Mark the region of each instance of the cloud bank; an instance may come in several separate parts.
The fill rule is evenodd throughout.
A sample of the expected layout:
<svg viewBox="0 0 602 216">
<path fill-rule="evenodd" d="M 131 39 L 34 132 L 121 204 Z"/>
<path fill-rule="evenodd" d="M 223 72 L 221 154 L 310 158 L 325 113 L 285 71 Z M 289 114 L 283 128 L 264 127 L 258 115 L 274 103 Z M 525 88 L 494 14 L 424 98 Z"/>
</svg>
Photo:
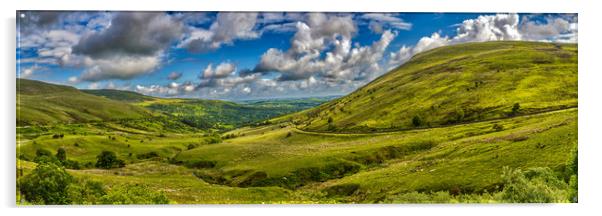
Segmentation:
<svg viewBox="0 0 602 216">
<path fill-rule="evenodd" d="M 94 88 L 110 88 L 127 89 L 150 95 L 182 97 L 233 98 L 315 95 L 330 93 L 344 94 L 352 91 L 388 71 L 408 61 L 413 55 L 439 47 L 460 43 L 505 40 L 544 41 L 551 42 L 577 42 L 578 28 L 577 14 L 535 15 L 501 14 L 479 16 L 473 19 L 467 19 L 453 25 L 453 31 L 446 35 L 440 29 L 418 39 L 413 43 L 399 43 L 400 39 L 421 26 L 406 20 L 402 13 L 369 13 L 223 12 L 217 13 L 189 12 L 24 12 L 18 18 L 19 43 L 18 56 L 21 67 L 20 77 L 35 79 L 39 71 L 54 73 L 53 67 L 66 68 L 80 71 L 64 78 L 66 83 Z M 218 60 L 206 60 L 206 55 L 211 55 L 226 47 L 237 46 L 239 42 L 259 40 L 263 37 L 286 37 L 282 44 L 275 44 L 263 50 L 254 58 L 248 58 L 244 65 L 227 55 Z M 201 56 L 192 69 L 171 68 L 183 56 Z M 159 79 L 145 80 L 156 72 L 164 70 Z"/>
</svg>

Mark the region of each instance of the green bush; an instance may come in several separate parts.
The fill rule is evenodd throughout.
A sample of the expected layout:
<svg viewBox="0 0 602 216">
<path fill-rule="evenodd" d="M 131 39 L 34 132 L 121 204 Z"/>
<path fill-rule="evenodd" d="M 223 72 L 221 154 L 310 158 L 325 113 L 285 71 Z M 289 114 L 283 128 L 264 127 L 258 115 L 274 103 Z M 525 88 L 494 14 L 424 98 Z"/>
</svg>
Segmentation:
<svg viewBox="0 0 602 216">
<path fill-rule="evenodd" d="M 324 190 L 328 196 L 349 196 L 356 192 L 359 189 L 360 185 L 355 183 L 345 183 L 347 184 L 342 184 L 336 185 L 329 187 Z"/>
<path fill-rule="evenodd" d="M 519 110 L 520 112 L 520 108 L 521 108 L 519 103 L 514 103 L 516 104 L 513 104 L 511 111 L 511 115 L 515 115 L 518 114 Z"/>
<path fill-rule="evenodd" d="M 550 168 L 532 168 L 525 171 L 524 172 L 519 169 L 513 170 L 504 166 L 502 178 L 504 183 L 504 188 L 502 192 L 502 199 L 507 202 L 520 203 L 541 203 L 562 202 L 566 202 L 566 192 L 567 186 L 563 181 L 556 177 Z"/>
<path fill-rule="evenodd" d="M 59 166 L 61 165 L 61 162 L 57 160 L 54 156 L 39 156 L 35 158 L 34 157 L 34 162 L 39 164 L 46 163 L 50 163 L 55 164 Z"/>
<path fill-rule="evenodd" d="M 58 149 L 56 155 L 55 155 L 58 160 L 62 162 L 66 160 L 66 153 L 65 149 L 61 147 L 61 148 Z"/>
<path fill-rule="evenodd" d="M 413 191 L 415 192 L 402 193 L 387 197 L 381 202 L 386 203 L 492 203 L 501 202 L 501 198 L 499 197 L 499 193 L 493 194 L 486 192 L 479 194 L 475 193 L 467 194 L 452 195 L 450 192 L 446 191 L 428 192 L 429 193 Z"/>
<path fill-rule="evenodd" d="M 100 204 L 100 200 L 102 196 L 106 195 L 106 190 L 104 186 L 101 182 L 85 179 L 77 179 L 77 181 L 69 185 L 67 192 L 71 200 L 72 204 L 81 204 L 85 205 L 94 204 Z"/>
<path fill-rule="evenodd" d="M 417 115 L 413 117 L 412 120 L 412 124 L 414 127 L 418 127 L 422 125 L 423 123 L 422 118 L 419 116 Z"/>
<path fill-rule="evenodd" d="M 121 185 L 114 187 L 105 195 L 100 198 L 100 202 L 103 204 L 169 204 L 169 199 L 165 196 L 163 192 L 158 192 L 155 190 L 153 190 L 144 185 L 134 184 L 136 185 L 129 184 Z"/>
<path fill-rule="evenodd" d="M 62 164 L 65 168 L 70 169 L 81 169 L 81 166 L 79 162 L 74 160 L 66 159 L 68 160 L 63 161 Z"/>
<path fill-rule="evenodd" d="M 216 166 L 217 162 L 213 161 L 200 160 L 196 161 L 188 161 L 183 165 L 189 168 L 213 168 Z"/>
<path fill-rule="evenodd" d="M 217 144 L 222 142 L 222 140 L 220 136 L 212 136 L 208 138 L 207 141 L 210 144 Z"/>
<path fill-rule="evenodd" d="M 31 173 L 21 178 L 18 182 L 19 190 L 26 200 L 32 203 L 39 204 L 49 204 L 53 205 L 60 204 L 67 204 L 71 203 L 67 190 L 68 186 L 73 182 L 73 177 L 65 171 L 63 167 L 53 163 L 40 163 Z"/>
<path fill-rule="evenodd" d="M 192 144 L 188 144 L 187 149 L 187 150 L 191 150 L 198 147 L 198 144 L 196 144 L 190 143 Z"/>
<path fill-rule="evenodd" d="M 45 149 L 37 149 L 36 152 L 36 157 L 47 156 L 51 157 L 53 156 L 51 152 Z"/>
<path fill-rule="evenodd" d="M 118 159 L 115 153 L 110 151 L 102 151 L 97 157 L 97 162 L 95 166 L 98 168 L 109 169 L 113 168 L 124 167 L 126 163 L 122 160 Z"/>
<path fill-rule="evenodd" d="M 576 146 L 571 152 L 571 156 L 567 164 L 569 175 L 569 195 L 568 193 L 569 198 L 568 198 L 570 202 L 578 203 L 578 150 Z"/>
<path fill-rule="evenodd" d="M 503 126 L 498 124 L 495 124 L 491 127 L 496 131 L 500 131 L 504 130 L 504 127 Z"/>
<path fill-rule="evenodd" d="M 137 157 L 139 159 L 147 159 L 160 157 L 160 156 L 157 152 L 153 151 L 145 153 L 141 154 L 138 154 Z"/>
</svg>

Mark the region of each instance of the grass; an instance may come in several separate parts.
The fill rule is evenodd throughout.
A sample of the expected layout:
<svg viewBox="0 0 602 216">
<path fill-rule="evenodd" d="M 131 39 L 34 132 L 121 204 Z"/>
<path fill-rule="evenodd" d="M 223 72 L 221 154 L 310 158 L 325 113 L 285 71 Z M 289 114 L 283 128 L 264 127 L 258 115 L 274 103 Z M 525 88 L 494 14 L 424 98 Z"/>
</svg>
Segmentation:
<svg viewBox="0 0 602 216">
<path fill-rule="evenodd" d="M 60 148 L 65 148 L 68 159 L 91 165 L 102 150 L 112 151 L 127 163 L 125 167 L 106 170 L 88 166 L 80 170 L 68 170 L 73 176 L 98 180 L 108 187 L 130 184 L 145 184 L 155 190 L 164 192 L 173 203 L 388 203 L 505 202 L 499 196 L 505 185 L 501 176 L 505 167 L 525 170 L 542 167 L 551 168 L 555 175 L 567 183 L 567 164 L 578 141 L 576 45 L 515 42 L 489 42 L 458 45 L 436 49 L 417 55 L 409 62 L 351 94 L 321 105 L 291 114 L 291 110 L 317 103 L 311 100 L 277 102 L 271 101 L 249 101 L 241 103 L 218 101 L 156 98 L 139 100 L 137 95 L 110 92 L 111 99 L 90 95 L 105 100 L 122 99 L 128 101 L 127 105 L 150 110 L 151 117 L 80 123 L 55 123 L 17 128 L 18 179 L 23 177 L 37 165 L 33 162 L 37 149 L 44 149 L 54 153 Z M 31 87 L 23 89 L 22 93 L 41 98 L 44 91 L 65 92 L 70 95 L 79 94 L 77 90 L 64 87 L 37 85 L 45 91 Z M 209 122 L 208 130 L 200 130 L 182 122 L 186 118 Z M 423 124 L 414 125 L 411 120 L 418 115 Z M 40 109 L 55 106 L 36 102 Z M 63 138 L 52 138 L 57 134 L 63 134 Z M 520 109 L 511 110 L 517 102 Z M 21 103 L 34 103 L 29 99 Z M 228 131 L 219 134 L 215 130 Z M 268 121 L 259 120 L 273 117 Z"/>
<path fill-rule="evenodd" d="M 66 146 L 68 158 L 81 161 L 93 161 L 99 150 L 110 149 L 118 153 L 119 157 L 128 160 L 125 168 L 106 170 L 89 169 L 69 171 L 75 175 L 99 180 L 110 186 L 129 183 L 140 183 L 165 192 L 168 197 L 178 203 L 288 203 L 377 202 L 384 200 L 395 202 L 396 198 L 412 192 L 446 191 L 457 187 L 466 194 L 499 190 L 501 167 L 508 166 L 517 168 L 550 167 L 561 172 L 571 150 L 576 144 L 577 137 L 576 128 L 576 108 L 549 113 L 443 128 L 381 133 L 375 135 L 353 134 L 332 134 L 301 131 L 291 127 L 270 129 L 264 133 L 251 134 L 227 140 L 219 144 L 206 144 L 187 151 L 185 137 L 173 137 L 155 138 L 151 141 L 143 144 L 132 142 L 132 147 L 128 149 L 119 135 L 116 141 L 111 141 L 104 136 L 75 137 L 65 136 L 64 140 L 54 140 L 48 137 L 40 137 L 34 140 L 44 145 L 33 145 L 30 141 L 21 145 L 19 151 L 31 155 L 36 147 L 42 146 L 53 152 L 64 143 L 69 143 L 75 140 L 84 140 L 81 151 L 72 146 Z M 318 172 L 327 173 L 324 168 L 330 165 L 337 166 L 345 163 L 355 165 L 361 168 L 334 178 L 325 177 L 320 182 L 309 179 L 293 187 L 286 187 L 288 182 L 277 182 L 259 187 L 239 187 L 226 184 L 210 184 L 193 175 L 200 170 L 214 170 L 235 181 L 243 181 L 251 172 L 264 172 L 273 180 L 300 174 L 299 170 L 310 170 L 315 167 Z M 176 155 L 177 160 L 209 160 L 218 162 L 215 168 L 193 169 L 166 163 L 166 158 Z M 437 145 L 422 149 L 403 151 L 398 156 L 386 156 L 382 151 L 388 147 L 415 146 L 420 140 L 433 141 Z M 144 153 L 152 150 L 159 152 L 163 159 L 155 160 L 127 159 L 126 152 Z M 332 187 L 344 187 L 348 185 L 358 185 L 348 196 L 339 197 L 328 195 Z M 492 129 L 494 124 L 503 125 L 504 130 L 499 131 Z M 381 153 L 381 159 L 366 162 L 366 158 L 378 158 Z M 293 135 L 285 139 L 287 131 L 292 131 Z M 32 166 L 31 162 L 26 162 L 25 170 Z M 424 139 L 424 137 L 437 137 L 437 139 Z M 190 137 L 190 142 L 199 139 Z M 173 150 L 180 147 L 181 153 Z M 252 130 L 248 128 L 240 131 Z"/>
<path fill-rule="evenodd" d="M 97 155 L 104 150 L 116 152 L 118 157 L 125 160 L 130 163 L 140 161 L 139 156 L 147 153 L 154 152 L 158 154 L 160 159 L 167 159 L 173 156 L 179 152 L 186 149 L 189 144 L 203 145 L 207 143 L 207 137 L 200 133 L 196 134 L 192 133 L 182 134 L 170 133 L 172 134 L 141 134 L 131 133 L 89 125 L 81 125 L 75 130 L 60 130 L 56 128 L 49 129 L 54 132 L 49 133 L 37 134 L 28 138 L 24 135 L 19 139 L 21 143 L 18 147 L 18 152 L 20 158 L 27 158 L 31 160 L 35 158 L 35 154 L 38 149 L 44 149 L 54 153 L 60 148 L 64 148 L 71 159 L 75 160 L 81 163 L 95 163 Z M 53 134 L 63 133 L 64 138 L 53 138 Z"/>
<path fill-rule="evenodd" d="M 43 125 L 65 123 L 75 123 L 99 121 L 112 121 L 122 119 L 132 119 L 143 118 L 151 116 L 150 112 L 139 107 L 116 101 L 84 93 L 72 87 L 63 86 L 50 84 L 37 81 L 22 79 L 17 79 L 17 126 Z"/>
<path fill-rule="evenodd" d="M 570 109 L 564 111 L 450 127 L 366 135 L 306 133 L 290 127 L 228 140 L 221 144 L 203 146 L 190 151 L 184 151 L 178 155 L 177 160 L 205 160 L 217 162 L 217 168 L 227 172 L 238 170 L 252 170 L 265 172 L 269 177 L 276 178 L 286 177 L 301 169 L 309 167 L 324 167 L 331 164 L 336 165 L 346 162 L 355 163 L 362 167 L 362 172 L 350 175 L 349 179 L 366 179 L 360 182 L 351 181 L 346 178 L 339 179 L 343 183 L 358 183 L 363 187 L 384 189 L 385 182 L 401 192 L 416 190 L 449 190 L 437 184 L 464 185 L 470 190 L 481 191 L 495 185 L 503 166 L 522 168 L 528 167 L 547 166 L 561 170 L 568 157 L 570 150 L 576 146 L 576 109 Z M 399 149 L 411 149 L 404 151 L 400 150 L 398 155 L 387 153 L 388 147 L 395 147 Z M 434 143 L 424 148 L 411 151 L 412 146 L 424 143 Z M 409 170 L 423 170 L 434 171 L 408 175 Z M 503 125 L 506 130 L 498 131 L 491 128 L 495 124 Z M 444 176 L 458 176 L 450 182 L 441 181 Z M 293 131 L 293 136 L 286 138 L 287 131 Z M 403 184 L 396 182 L 400 180 L 410 181 Z"/>
<path fill-rule="evenodd" d="M 198 128 L 209 130 L 228 131 L 243 126 L 248 125 L 257 124 L 274 117 L 295 112 L 315 106 L 325 102 L 328 98 L 281 99 L 248 101 L 239 103 L 215 100 L 183 99 L 163 99 L 165 98 L 144 101 L 136 104 L 153 111 L 158 112 L 179 120 L 188 125 Z"/>
<path fill-rule="evenodd" d="M 129 91 L 109 89 L 91 89 L 87 90 L 82 90 L 83 92 L 94 95 L 114 100 L 132 103 L 137 103 L 156 99 L 156 98 L 149 96 L 143 95 L 139 93 Z"/>
<path fill-rule="evenodd" d="M 526 114 L 577 106 L 577 52 L 575 44 L 558 44 L 531 42 L 486 42 L 484 43 L 470 43 L 443 47 L 419 54 L 403 65 L 369 83 L 351 94 L 302 113 L 287 117 L 306 130 L 321 131 L 356 132 L 367 132 L 406 129 L 437 126 L 502 118 L 512 115 Z M 421 125 L 412 125 L 412 119 L 418 116 L 423 120 Z M 517 113 L 512 113 L 512 106 L 517 103 L 521 106 Z"/>
</svg>

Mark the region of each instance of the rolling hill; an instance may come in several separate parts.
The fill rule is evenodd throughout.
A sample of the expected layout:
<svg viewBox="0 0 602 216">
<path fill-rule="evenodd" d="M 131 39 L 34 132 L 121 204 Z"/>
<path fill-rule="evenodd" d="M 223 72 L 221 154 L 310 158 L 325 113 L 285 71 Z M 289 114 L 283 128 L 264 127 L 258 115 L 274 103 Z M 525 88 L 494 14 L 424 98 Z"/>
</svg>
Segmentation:
<svg viewBox="0 0 602 216">
<path fill-rule="evenodd" d="M 32 125 L 44 125 L 58 123 L 77 123 L 95 121 L 106 121 L 122 119 L 136 119 L 150 116 L 150 112 L 142 108 L 125 103 L 85 93 L 73 87 L 51 84 L 38 81 L 23 79 L 17 79 L 17 126 Z"/>
<path fill-rule="evenodd" d="M 228 101 L 215 100 L 195 99 L 163 98 L 157 98 L 153 100 L 149 100 L 135 104 L 147 109 L 170 116 L 196 128 L 207 129 L 213 129 L 222 131 L 234 129 L 242 126 L 254 124 L 260 124 L 264 121 L 275 117 L 296 112 L 305 109 L 317 106 L 329 100 L 330 98 L 283 99 L 275 100 L 270 100 L 250 101 L 239 103 Z"/>
<path fill-rule="evenodd" d="M 98 96 L 103 97 L 114 100 L 126 102 L 130 103 L 141 102 L 152 100 L 156 99 L 156 98 L 138 93 L 136 92 L 121 90 L 107 89 L 87 89 L 83 90 L 80 90 L 86 93 L 91 94 Z"/>
<path fill-rule="evenodd" d="M 461 123 L 481 121 L 567 108 L 577 106 L 577 44 L 558 44 L 534 42 L 504 42 L 469 43 L 442 47 L 418 54 L 406 63 L 371 82 L 363 87 L 346 96 L 298 114 L 289 116 L 300 128 L 309 131 L 365 132 L 376 131 L 388 131 L 449 125 Z"/>
<path fill-rule="evenodd" d="M 529 196 L 546 197 L 542 202 L 570 202 L 570 187 L 574 174 L 570 167 L 571 161 L 575 161 L 578 138 L 577 75 L 577 45 L 527 42 L 486 42 L 448 46 L 421 53 L 406 63 L 348 95 L 299 112 L 273 118 L 258 124 L 245 124 L 253 119 L 270 118 L 286 107 L 284 114 L 300 107 L 311 106 L 313 100 L 231 102 L 207 100 L 162 98 L 140 99 L 140 95 L 121 92 L 97 91 L 98 96 L 86 96 L 125 104 L 108 98 L 125 101 L 130 105 L 150 110 L 172 121 L 192 120 L 189 124 L 213 122 L 207 126 L 213 129 L 233 129 L 221 134 L 213 133 L 132 130 L 88 124 L 44 129 L 43 133 L 35 132 L 36 126 L 17 131 L 18 172 L 30 173 L 40 152 L 57 152 L 61 148 L 66 151 L 67 159 L 77 161 L 82 167 L 67 171 L 78 178 L 97 180 L 111 187 L 132 184 L 145 184 L 154 190 L 163 192 L 176 203 L 456 203 L 518 202 L 506 197 L 505 188 L 509 185 L 529 186 Z M 45 92 L 55 92 L 66 95 L 85 94 L 70 87 L 37 84 L 34 88 L 22 87 L 22 95 L 44 98 Z M 93 167 L 98 155 L 102 150 L 110 150 L 126 163 L 125 167 L 104 170 Z M 507 181 L 508 170 L 532 178 Z M 52 103 L 45 101 L 35 107 L 56 107 Z M 57 138 L 54 134 L 66 134 Z"/>
<path fill-rule="evenodd" d="M 313 107 L 330 100 L 332 97 L 314 98 L 257 100 L 238 103 L 227 101 L 198 99 L 164 98 L 153 97 L 130 91 L 106 89 L 92 90 L 85 89 L 81 90 L 72 87 L 52 84 L 32 80 L 18 79 L 18 101 L 17 106 L 18 116 L 17 121 L 19 125 L 45 125 L 57 123 L 78 123 L 94 121 L 108 121 L 128 119 L 129 120 L 121 123 L 136 128 L 150 128 L 143 125 L 143 121 L 150 121 L 149 116 L 164 116 L 160 119 L 155 118 L 154 123 L 174 125 L 174 121 L 179 121 L 187 125 L 200 129 L 230 130 L 240 126 L 259 123 L 268 119 Z M 134 121 L 131 119 L 144 119 Z"/>
</svg>

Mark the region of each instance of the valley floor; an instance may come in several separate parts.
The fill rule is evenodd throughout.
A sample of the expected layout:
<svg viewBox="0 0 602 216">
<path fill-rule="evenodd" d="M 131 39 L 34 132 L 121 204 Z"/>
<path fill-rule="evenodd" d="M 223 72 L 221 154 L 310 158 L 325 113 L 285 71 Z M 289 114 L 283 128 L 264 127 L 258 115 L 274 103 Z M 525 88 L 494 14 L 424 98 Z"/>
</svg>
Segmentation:
<svg viewBox="0 0 602 216">
<path fill-rule="evenodd" d="M 58 148 L 65 148 L 68 158 L 84 164 L 81 170 L 68 170 L 73 176 L 98 180 L 109 187 L 126 184 L 143 184 L 165 193 L 172 203 L 184 204 L 203 203 L 380 203 L 413 202 L 449 202 L 431 197 L 424 198 L 424 194 L 453 196 L 458 202 L 496 202 L 496 198 L 487 194 L 501 191 L 503 187 L 502 177 L 504 167 L 526 170 L 530 168 L 547 167 L 557 173 L 563 173 L 571 152 L 577 145 L 577 107 L 538 114 L 444 127 L 369 134 L 339 134 L 302 131 L 287 123 L 242 128 L 223 134 L 221 142 L 211 142 L 211 135 L 199 133 L 167 134 L 143 133 L 131 130 L 82 124 L 41 129 L 21 128 L 18 135 L 18 168 L 24 176 L 37 166 L 33 161 L 39 148 L 55 153 Z M 84 166 L 95 162 L 97 155 L 103 150 L 112 150 L 127 163 L 126 167 L 107 170 Z M 64 133 L 64 138 L 52 138 L 55 133 Z M 480 196 L 476 199 L 460 197 L 472 194 Z M 423 198 L 407 199 L 409 193 Z"/>
</svg>

